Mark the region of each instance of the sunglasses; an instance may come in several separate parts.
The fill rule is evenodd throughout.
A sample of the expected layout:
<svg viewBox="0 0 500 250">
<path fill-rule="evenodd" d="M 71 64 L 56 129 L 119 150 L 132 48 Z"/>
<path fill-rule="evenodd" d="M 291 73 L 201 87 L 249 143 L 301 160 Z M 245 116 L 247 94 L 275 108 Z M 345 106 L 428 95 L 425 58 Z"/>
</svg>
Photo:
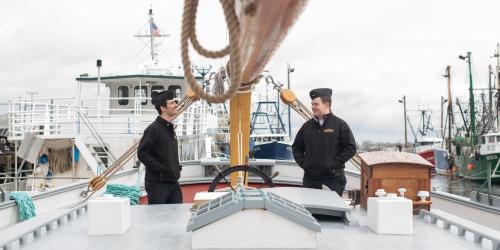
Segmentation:
<svg viewBox="0 0 500 250">
<path fill-rule="evenodd" d="M 176 104 L 178 104 L 178 100 L 174 100 L 174 101 L 169 100 L 168 102 L 167 100 L 167 105 L 175 103 Z"/>
</svg>

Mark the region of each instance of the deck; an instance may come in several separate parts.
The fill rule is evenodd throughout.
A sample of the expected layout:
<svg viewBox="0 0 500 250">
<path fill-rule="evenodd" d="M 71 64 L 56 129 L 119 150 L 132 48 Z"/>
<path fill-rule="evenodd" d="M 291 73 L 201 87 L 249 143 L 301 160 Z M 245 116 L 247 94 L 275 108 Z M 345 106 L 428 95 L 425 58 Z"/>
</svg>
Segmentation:
<svg viewBox="0 0 500 250">
<path fill-rule="evenodd" d="M 69 220 L 65 220 L 58 226 L 49 231 L 43 230 L 36 239 L 31 236 L 25 239 L 22 249 L 31 249 L 35 250 L 48 249 L 106 249 L 110 250 L 117 249 L 191 249 L 190 233 L 186 232 L 186 226 L 191 214 L 190 210 L 191 204 L 177 204 L 173 205 L 140 205 L 131 207 L 131 226 L 125 234 L 109 236 L 87 236 L 87 221 L 86 213 Z M 366 212 L 358 207 L 353 210 L 353 216 L 358 218 L 359 225 L 347 225 L 343 221 L 325 217 L 318 218 L 322 231 L 318 236 L 318 249 L 372 249 L 376 250 L 407 249 L 448 249 L 461 250 L 484 249 L 481 245 L 474 243 L 471 237 L 461 237 L 449 230 L 445 230 L 427 222 L 416 215 L 414 219 L 414 234 L 410 236 L 406 235 L 380 235 L 373 232 L 367 226 Z M 214 239 L 224 240 L 224 231 L 218 235 L 214 235 Z M 11 249 L 19 249 L 19 243 L 11 245 Z"/>
</svg>

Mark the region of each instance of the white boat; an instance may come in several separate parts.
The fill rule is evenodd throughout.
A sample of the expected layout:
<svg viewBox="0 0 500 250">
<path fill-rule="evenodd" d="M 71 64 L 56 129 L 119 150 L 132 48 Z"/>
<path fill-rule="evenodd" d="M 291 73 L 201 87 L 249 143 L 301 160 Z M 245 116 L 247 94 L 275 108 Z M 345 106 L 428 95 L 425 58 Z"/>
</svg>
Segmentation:
<svg viewBox="0 0 500 250">
<path fill-rule="evenodd" d="M 1 131 L 15 147 L 17 155 L 22 163 L 11 157 L 11 164 L 21 166 L 5 176 L 1 176 L 3 183 L 0 188 L 6 191 L 30 191 L 35 192 L 62 187 L 96 176 L 114 163 L 116 159 L 140 139 L 143 131 L 158 115 L 151 102 L 151 92 L 169 89 L 175 91 L 175 98 L 180 99 L 186 95 L 187 87 L 183 76 L 173 72 L 158 59 L 156 39 L 162 36 L 149 33 L 146 37 L 150 39 L 151 47 L 150 58 L 144 69 L 124 74 L 100 75 L 101 61 L 97 62 L 98 70 L 97 76 L 80 75 L 76 80 L 74 96 L 47 98 L 16 98 L 8 100 L 8 121 L 4 127 L 0 127 Z M 204 101 L 198 101 L 185 110 L 175 121 L 179 145 L 180 161 L 192 161 L 211 155 L 213 137 L 217 127 L 218 114 L 216 105 L 209 105 Z M 124 164 L 123 172 L 132 170 L 138 165 L 135 157 Z M 152 9 L 149 13 L 149 23 L 154 24 Z M 189 175 L 189 169 L 183 172 Z M 202 76 L 196 78 L 201 81 Z"/>
<path fill-rule="evenodd" d="M 106 237 L 86 235 L 87 204 L 69 208 L 65 207 L 83 199 L 79 194 L 87 188 L 88 180 L 77 180 L 72 178 L 87 178 L 98 174 L 141 137 L 142 130 L 156 116 L 148 97 L 154 86 L 166 88 L 174 87 L 181 98 L 186 90 L 181 77 L 160 75 L 145 72 L 141 74 L 78 78 L 78 90 L 88 84 L 102 83 L 109 88 L 110 97 L 83 98 L 80 94 L 70 98 L 65 98 L 22 100 L 14 99 L 10 101 L 9 137 L 18 145 L 26 136 L 25 132 L 32 132 L 34 138 L 52 147 L 69 142 L 71 159 L 68 176 L 54 175 L 47 180 L 42 170 L 41 179 L 35 179 L 37 172 L 25 184 L 27 189 L 34 190 L 42 180 L 50 186 L 32 195 L 38 214 L 33 220 L 17 223 L 17 207 L 13 201 L 0 203 L 0 247 L 7 249 L 25 248 L 44 249 L 59 247 L 83 249 L 94 248 L 124 249 L 149 248 L 160 248 L 191 249 L 190 233 L 186 232 L 186 225 L 189 220 L 191 204 L 148 206 L 136 206 L 131 209 L 132 226 L 128 232 L 122 235 Z M 319 237 L 317 249 L 347 248 L 352 249 L 482 249 L 481 240 L 497 249 L 500 241 L 492 228 L 484 231 L 485 227 L 474 222 L 486 217 L 486 225 L 500 226 L 498 214 L 481 214 L 476 207 L 464 205 L 455 198 L 432 193 L 436 211 L 423 212 L 421 217 L 411 217 L 415 230 L 413 235 L 380 235 L 367 230 L 367 213 L 357 208 L 348 211 L 354 216 L 359 218 L 359 226 L 328 219 L 319 219 L 323 232 Z M 214 164 L 228 165 L 230 161 L 218 159 L 214 162 L 201 156 L 209 156 L 210 134 L 216 132 L 209 121 L 217 124 L 216 112 L 201 101 L 176 120 L 183 168 L 180 182 L 183 187 L 204 188 L 213 180 L 214 174 L 210 167 Z M 248 165 L 256 165 L 268 172 L 279 172 L 273 183 L 300 186 L 303 172 L 296 164 L 290 161 L 264 160 L 250 160 Z M 140 168 L 134 168 L 135 162 L 133 158 L 109 183 L 140 184 L 141 176 Z M 347 164 L 347 189 L 361 188 L 359 169 L 355 165 Z M 461 209 L 466 208 L 474 218 L 467 221 L 463 217 L 452 213 L 456 208 L 441 212 L 436 210 L 448 206 L 439 200 L 453 200 L 453 205 L 460 205 Z M 440 221 L 447 230 L 450 224 L 461 233 L 468 232 L 476 241 L 466 242 L 453 233 L 427 224 L 426 219 L 432 222 Z M 250 175 L 251 182 L 262 184 L 263 180 Z M 39 168 L 39 155 L 35 154 L 34 169 Z M 79 161 L 75 159 L 75 148 L 79 149 Z M 222 238 L 229 232 L 219 231 Z M 305 199 L 318 197 L 314 195 L 306 195 Z M 459 220 L 452 221 L 453 216 L 459 216 Z M 327 196 L 333 194 L 325 190 Z M 235 231 L 232 227 L 225 230 Z M 98 154 L 97 149 L 105 154 Z"/>
</svg>

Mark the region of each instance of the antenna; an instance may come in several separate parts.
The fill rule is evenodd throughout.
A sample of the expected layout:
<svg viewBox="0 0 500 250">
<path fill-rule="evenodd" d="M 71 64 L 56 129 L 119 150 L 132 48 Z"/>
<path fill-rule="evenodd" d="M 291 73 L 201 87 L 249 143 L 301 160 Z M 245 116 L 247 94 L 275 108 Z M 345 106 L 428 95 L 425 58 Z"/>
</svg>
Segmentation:
<svg viewBox="0 0 500 250">
<path fill-rule="evenodd" d="M 158 38 L 168 37 L 171 35 L 167 34 L 161 34 L 159 27 L 154 23 L 154 19 L 153 14 L 152 5 L 150 5 L 150 8 L 148 13 L 149 17 L 149 34 L 147 33 L 144 35 L 139 34 L 134 36 L 134 37 L 143 38 L 147 38 L 151 41 L 149 41 L 151 50 L 150 52 L 152 61 L 157 63 L 157 57 L 156 48 L 157 44 L 155 43 L 155 39 Z"/>
<path fill-rule="evenodd" d="M 202 79 L 203 88 L 207 87 L 208 86 L 208 82 L 205 82 L 205 75 L 207 75 L 211 70 L 213 66 L 211 65 L 205 66 L 201 66 L 193 65 L 194 69 L 202 76 L 203 80 Z"/>
</svg>

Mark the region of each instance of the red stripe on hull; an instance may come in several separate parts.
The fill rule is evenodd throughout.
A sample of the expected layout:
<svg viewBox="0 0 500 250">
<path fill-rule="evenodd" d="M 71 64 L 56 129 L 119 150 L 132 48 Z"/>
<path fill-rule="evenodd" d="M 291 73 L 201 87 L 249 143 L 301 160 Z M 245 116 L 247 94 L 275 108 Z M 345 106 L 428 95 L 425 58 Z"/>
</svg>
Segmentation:
<svg viewBox="0 0 500 250">
<path fill-rule="evenodd" d="M 194 201 L 194 197 L 197 192 L 203 192 L 208 191 L 208 189 L 210 185 L 209 183 L 204 183 L 202 184 L 190 184 L 182 185 L 181 188 L 183 195 L 183 203 L 193 203 Z M 143 205 L 147 205 L 148 204 L 147 195 L 144 195 L 144 196 L 140 198 L 139 204 Z M 251 183 L 250 186 L 253 187 L 257 188 L 258 187 L 262 185 L 258 183 Z M 218 187 L 216 188 L 221 188 L 228 187 L 228 185 L 226 184 L 220 184 L 216 186 Z M 277 185 L 275 186 L 284 187 L 293 187 L 293 185 Z"/>
<path fill-rule="evenodd" d="M 421 156 L 426 160 L 429 162 L 433 165 L 435 165 L 435 160 L 434 151 L 432 150 L 429 150 L 425 151 L 416 153 Z"/>
</svg>

